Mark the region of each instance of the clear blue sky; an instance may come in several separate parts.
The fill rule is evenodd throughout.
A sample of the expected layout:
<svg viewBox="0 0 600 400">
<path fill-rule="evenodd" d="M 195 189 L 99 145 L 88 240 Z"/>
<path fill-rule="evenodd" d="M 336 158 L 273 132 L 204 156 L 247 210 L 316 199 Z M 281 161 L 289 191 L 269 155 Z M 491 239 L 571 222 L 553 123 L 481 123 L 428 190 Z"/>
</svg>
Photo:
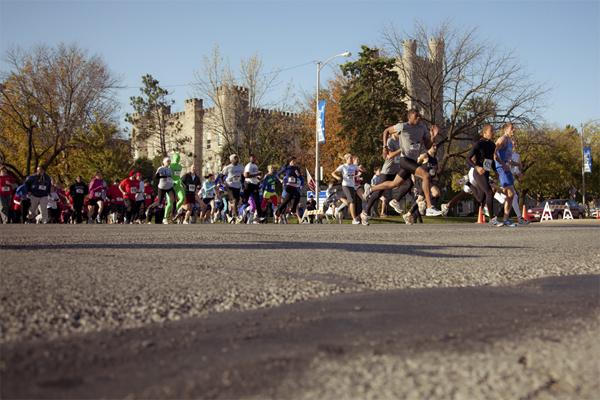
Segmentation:
<svg viewBox="0 0 600 400">
<path fill-rule="evenodd" d="M 366 1 L 167 1 L 16 1 L 0 0 L 0 49 L 3 53 L 11 46 L 29 47 L 38 44 L 76 43 L 92 53 L 101 55 L 125 86 L 139 86 L 141 76 L 149 72 L 165 86 L 186 84 L 194 81 L 194 72 L 201 69 L 203 56 L 209 54 L 214 44 L 219 44 L 223 54 L 235 68 L 241 58 L 257 53 L 262 56 L 267 71 L 304 64 L 348 50 L 357 54 L 361 44 L 376 45 L 382 42 L 381 34 L 384 25 L 393 24 L 401 30 L 411 31 L 416 18 L 430 27 L 447 20 L 457 27 L 477 27 L 480 37 L 514 52 L 534 80 L 548 85 L 552 91 L 546 98 L 547 107 L 543 114 L 546 121 L 560 126 L 579 123 L 600 117 L 600 1 L 440 1 L 436 2 Z M 316 68 L 310 64 L 280 73 L 278 91 L 292 81 L 295 93 L 314 92 Z M 183 99 L 194 95 L 192 87 L 178 86 L 169 88 L 174 91 L 175 109 L 183 109 Z M 119 90 L 124 113 L 129 112 L 128 97 L 137 94 L 136 88 Z M 332 76 L 332 69 L 323 70 L 322 81 Z M 0 68 L 5 71 L 7 65 L 2 62 Z"/>
</svg>

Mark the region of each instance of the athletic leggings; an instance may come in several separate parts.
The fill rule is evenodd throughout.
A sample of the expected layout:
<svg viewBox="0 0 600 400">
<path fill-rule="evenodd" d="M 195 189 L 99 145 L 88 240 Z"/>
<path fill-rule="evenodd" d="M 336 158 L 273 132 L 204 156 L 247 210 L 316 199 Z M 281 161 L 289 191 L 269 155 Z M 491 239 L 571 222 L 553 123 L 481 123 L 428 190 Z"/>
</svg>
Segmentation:
<svg viewBox="0 0 600 400">
<path fill-rule="evenodd" d="M 285 211 L 289 202 L 293 200 L 291 209 L 292 213 L 295 213 L 300 199 L 300 194 L 297 187 L 286 186 L 285 191 L 286 193 L 282 200 L 282 202 L 279 206 L 276 212 L 276 215 L 279 216 Z"/>
<path fill-rule="evenodd" d="M 481 204 L 485 203 L 490 214 L 490 216 L 493 211 L 493 193 L 488 180 L 489 174 L 487 171 L 484 175 L 480 175 L 477 171 L 473 171 L 473 176 L 475 180 L 476 184 L 476 190 L 473 190 L 473 194 L 477 201 Z"/>
<path fill-rule="evenodd" d="M 379 190 L 381 191 L 372 192 L 369 198 L 368 199 L 367 205 L 364 211 L 367 215 L 370 215 L 371 210 L 374 204 L 378 202 L 380 198 L 385 192 L 384 190 Z M 382 174 L 383 178 L 384 178 L 382 182 L 388 181 L 392 181 L 396 178 L 396 174 Z"/>
</svg>

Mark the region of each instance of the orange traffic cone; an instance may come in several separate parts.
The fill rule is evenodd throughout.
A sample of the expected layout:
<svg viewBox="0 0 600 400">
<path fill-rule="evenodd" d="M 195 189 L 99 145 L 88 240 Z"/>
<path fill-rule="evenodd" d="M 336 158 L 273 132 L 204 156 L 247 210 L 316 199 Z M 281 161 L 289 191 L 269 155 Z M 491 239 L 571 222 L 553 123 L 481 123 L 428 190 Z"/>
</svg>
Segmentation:
<svg viewBox="0 0 600 400">
<path fill-rule="evenodd" d="M 525 204 L 523 206 L 522 214 L 522 218 L 526 221 L 530 220 L 529 219 L 528 213 L 527 212 L 527 208 Z"/>
<path fill-rule="evenodd" d="M 483 211 L 483 207 L 480 206 L 479 209 L 478 218 L 476 223 L 479 224 L 486 224 L 485 215 L 484 217 Z"/>
</svg>

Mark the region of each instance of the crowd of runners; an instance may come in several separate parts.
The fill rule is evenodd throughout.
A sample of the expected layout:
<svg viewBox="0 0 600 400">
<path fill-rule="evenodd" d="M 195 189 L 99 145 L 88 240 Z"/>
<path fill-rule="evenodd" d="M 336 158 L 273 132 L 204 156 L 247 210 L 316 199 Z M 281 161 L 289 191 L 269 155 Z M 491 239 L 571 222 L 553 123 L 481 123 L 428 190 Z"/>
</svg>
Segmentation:
<svg viewBox="0 0 600 400">
<path fill-rule="evenodd" d="M 372 214 L 384 214 L 387 204 L 403 217 L 407 224 L 422 222 L 421 216 L 445 216 L 452 207 L 468 195 L 472 195 L 476 202 L 484 206 L 490 224 L 497 226 L 514 226 L 509 217 L 513 207 L 519 224 L 528 223 L 521 217 L 514 185 L 514 176 L 520 176 L 520 165 L 513 138 L 514 126 L 508 122 L 502 129 L 502 134 L 495 143 L 492 125 L 483 126 L 481 139 L 474 144 L 467 158 L 470 169 L 461 182 L 464 190 L 439 209 L 435 205 L 441 195 L 436 183 L 438 165 L 436 139 L 439 127 L 433 125 L 428 129 L 422 121 L 418 110 L 412 109 L 408 111 L 408 121 L 389 127 L 383 133 L 382 166 L 375 169 L 371 184 L 363 184 L 363 176 L 366 172 L 355 155 L 345 154 L 343 163 L 331 173 L 336 183 L 330 183 L 321 213 L 313 213 L 310 219 L 302 219 L 303 212 L 318 209 L 312 195 L 307 199 L 304 210 L 298 207 L 307 181 L 293 156 L 281 169 L 269 164 L 266 171 L 260 171 L 255 156 L 251 155 L 244 166 L 236 154 L 229 156 L 229 163 L 218 173 L 200 177 L 194 164 L 185 172 L 178 154 L 165 158 L 152 178 L 143 178 L 140 172 L 132 170 L 123 180 L 106 181 L 99 171 L 87 182 L 80 176 L 68 186 L 56 185 L 41 166 L 21 184 L 0 165 L 0 214 L 3 223 L 158 223 L 241 223 L 256 224 L 269 222 L 286 223 L 290 215 L 295 215 L 299 222 L 318 222 L 330 217 L 340 220 L 348 213 L 353 224 L 368 225 Z M 400 200 L 410 193 L 414 201 L 409 210 L 401 208 Z M 493 199 L 503 204 L 493 216 Z M 494 170 L 499 183 L 494 182 L 489 174 Z"/>
</svg>

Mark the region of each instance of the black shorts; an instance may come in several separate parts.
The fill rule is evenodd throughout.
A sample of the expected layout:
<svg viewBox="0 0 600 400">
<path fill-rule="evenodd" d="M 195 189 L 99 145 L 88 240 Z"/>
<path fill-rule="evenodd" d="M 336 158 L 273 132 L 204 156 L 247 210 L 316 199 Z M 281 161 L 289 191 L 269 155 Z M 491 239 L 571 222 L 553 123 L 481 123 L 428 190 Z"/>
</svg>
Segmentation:
<svg viewBox="0 0 600 400">
<path fill-rule="evenodd" d="M 356 201 L 356 189 L 352 187 L 344 186 L 342 186 L 342 189 L 346 198 L 349 203 L 355 203 Z"/>
<path fill-rule="evenodd" d="M 195 204 L 196 202 L 196 198 L 194 193 L 186 193 L 185 197 L 185 201 L 184 204 Z"/>
<path fill-rule="evenodd" d="M 125 212 L 125 206 L 122 204 L 111 204 L 110 209 L 110 213 L 124 214 Z"/>
<path fill-rule="evenodd" d="M 203 198 L 202 200 L 205 205 L 209 206 L 214 199 L 215 198 Z"/>
<path fill-rule="evenodd" d="M 228 197 L 230 201 L 235 200 L 235 201 L 239 201 L 240 199 L 240 192 L 241 190 L 242 189 L 229 187 L 228 190 Z"/>
<path fill-rule="evenodd" d="M 397 174 L 405 180 L 410 178 L 411 174 L 412 176 L 420 166 L 415 160 L 405 157 L 401 157 L 399 162 L 400 170 Z"/>
<path fill-rule="evenodd" d="M 90 206 L 94 206 L 98 205 L 98 201 L 104 201 L 104 199 L 102 198 L 97 198 L 93 197 L 89 199 L 88 204 Z"/>
</svg>

